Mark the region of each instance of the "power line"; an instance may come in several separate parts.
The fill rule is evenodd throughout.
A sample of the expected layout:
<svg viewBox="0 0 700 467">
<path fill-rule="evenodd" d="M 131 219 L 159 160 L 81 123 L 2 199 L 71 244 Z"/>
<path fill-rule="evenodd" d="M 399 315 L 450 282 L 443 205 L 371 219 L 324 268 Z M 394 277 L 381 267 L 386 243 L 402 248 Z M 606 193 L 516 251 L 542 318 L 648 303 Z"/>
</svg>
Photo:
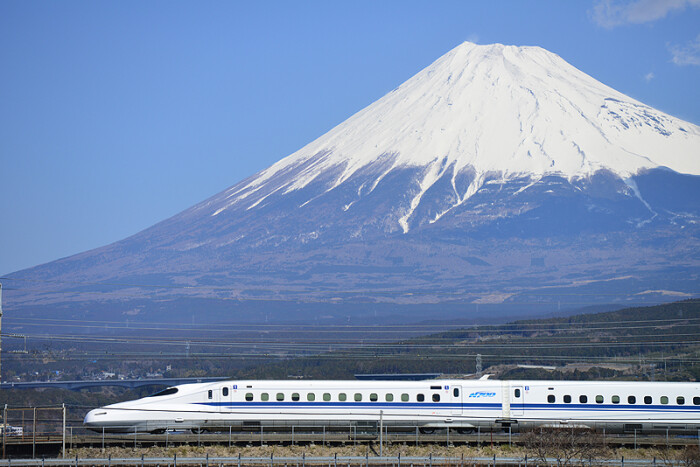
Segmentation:
<svg viewBox="0 0 700 467">
<path fill-rule="evenodd" d="M 229 326 L 238 330 L 242 328 L 247 329 L 283 330 L 288 332 L 295 328 L 304 328 L 299 332 L 326 330 L 351 330 L 356 329 L 364 331 L 377 329 L 381 332 L 386 332 L 391 329 L 395 329 L 401 332 L 406 329 L 436 329 L 440 332 L 455 332 L 455 330 L 474 331 L 483 331 L 492 330 L 505 333 L 526 331 L 530 328 L 545 328 L 551 332 L 567 331 L 573 328 L 587 331 L 596 330 L 639 329 L 673 324 L 700 323 L 700 318 L 684 318 L 641 320 L 603 321 L 547 322 L 513 322 L 502 324 L 476 324 L 456 323 L 434 324 L 426 323 L 404 324 L 370 324 L 366 325 L 352 324 L 305 324 L 285 323 L 281 324 L 261 323 L 217 323 L 215 327 L 203 327 L 199 325 L 188 323 L 178 324 L 158 322 L 130 322 L 127 329 L 162 330 L 187 330 L 225 332 L 231 331 L 225 328 Z M 106 321 L 75 319 L 16 317 L 5 317 L 6 320 L 16 325 L 43 325 L 93 328 L 126 329 L 126 324 L 122 321 Z M 613 324 L 617 325 L 630 324 L 648 324 L 648 326 L 609 326 Z M 552 320 L 564 320 L 568 318 L 552 318 Z M 591 326 L 602 326 L 597 329 Z M 449 328 L 456 328 L 450 331 Z"/>
<path fill-rule="evenodd" d="M 268 292 L 276 295 L 297 293 L 298 294 L 347 294 L 375 296 L 380 295 L 407 295 L 470 296 L 470 295 L 487 296 L 509 294 L 521 296 L 552 296 L 556 297 L 567 296 L 607 296 L 611 297 L 632 296 L 638 296 L 639 293 L 608 292 L 594 293 L 572 292 L 563 292 L 549 293 L 541 291 L 524 291 L 520 290 L 510 291 L 489 292 L 468 291 L 464 290 L 451 292 L 435 290 L 427 291 L 386 289 L 371 289 L 349 290 L 337 289 L 317 290 L 319 289 L 309 290 L 308 285 L 302 288 L 282 290 L 278 289 L 243 287 L 231 285 L 224 286 L 202 285 L 145 284 L 144 283 L 100 282 L 55 280 L 6 277 L 0 277 L 0 280 L 47 284 L 82 286 L 120 287 L 158 289 L 180 290 L 236 291 L 240 293 L 247 292 Z M 700 292 L 683 292 L 683 297 L 690 299 L 694 296 L 700 295 Z M 253 300 L 269 300 L 250 297 L 245 298 L 235 297 L 231 299 L 244 301 Z M 85 293 L 102 293 L 94 291 L 69 291 L 74 294 Z"/>
</svg>

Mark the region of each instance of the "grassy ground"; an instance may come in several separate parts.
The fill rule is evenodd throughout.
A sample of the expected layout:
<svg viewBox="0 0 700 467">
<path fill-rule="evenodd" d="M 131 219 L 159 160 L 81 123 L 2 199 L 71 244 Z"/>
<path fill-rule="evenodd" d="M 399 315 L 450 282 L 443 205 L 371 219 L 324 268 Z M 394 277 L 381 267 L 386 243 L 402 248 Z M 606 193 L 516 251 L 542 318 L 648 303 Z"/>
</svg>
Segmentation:
<svg viewBox="0 0 700 467">
<path fill-rule="evenodd" d="M 314 457 L 353 456 L 363 457 L 367 455 L 371 457 L 379 455 L 379 446 L 356 445 L 334 446 L 311 445 L 303 446 L 281 446 L 277 445 L 259 446 L 183 446 L 173 447 L 146 447 L 137 449 L 112 447 L 103 450 L 99 448 L 82 448 L 69 451 L 68 457 L 73 458 L 77 455 L 81 458 L 131 458 L 143 456 L 147 458 L 161 457 L 172 458 L 175 454 L 178 458 L 191 457 L 234 457 L 261 457 L 265 458 L 276 457 Z M 502 458 L 509 457 L 533 459 L 535 454 L 520 446 L 489 446 L 475 447 L 462 445 L 449 447 L 436 445 L 426 446 L 414 446 L 396 444 L 383 447 L 383 456 L 394 457 L 400 455 L 404 457 L 441 457 L 464 458 L 466 464 L 470 459 L 498 457 Z M 608 449 L 601 458 L 614 459 L 651 459 L 656 458 L 661 464 L 670 459 L 682 460 L 688 455 L 683 448 L 670 450 L 645 448 L 635 449 L 622 448 L 618 449 Z"/>
</svg>

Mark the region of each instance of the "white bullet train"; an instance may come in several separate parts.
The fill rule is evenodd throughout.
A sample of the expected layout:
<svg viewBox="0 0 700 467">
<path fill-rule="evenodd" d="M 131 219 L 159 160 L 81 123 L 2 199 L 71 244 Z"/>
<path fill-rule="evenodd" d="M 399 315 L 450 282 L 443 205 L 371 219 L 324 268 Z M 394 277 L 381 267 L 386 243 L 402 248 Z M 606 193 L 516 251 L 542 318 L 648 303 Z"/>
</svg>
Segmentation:
<svg viewBox="0 0 700 467">
<path fill-rule="evenodd" d="M 700 383 L 650 382 L 552 381 L 445 380 L 419 381 L 333 381 L 313 380 L 269 381 L 232 381 L 175 386 L 141 399 L 118 403 L 92 410 L 85 417 L 84 424 L 95 431 L 116 432 L 161 432 L 172 429 L 208 430 L 251 429 L 262 427 L 279 428 L 293 426 L 348 426 L 357 425 L 412 426 L 427 430 L 438 428 L 454 428 L 460 431 L 509 429 L 513 432 L 539 426 L 585 427 L 612 432 L 661 432 L 698 434 L 700 427 Z"/>
</svg>

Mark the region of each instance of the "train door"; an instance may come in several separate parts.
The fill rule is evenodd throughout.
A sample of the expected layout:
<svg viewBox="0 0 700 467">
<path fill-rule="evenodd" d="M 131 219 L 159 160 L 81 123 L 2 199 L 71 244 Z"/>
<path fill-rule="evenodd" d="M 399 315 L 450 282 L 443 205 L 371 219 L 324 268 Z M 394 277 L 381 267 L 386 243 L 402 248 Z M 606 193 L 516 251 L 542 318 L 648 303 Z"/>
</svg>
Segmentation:
<svg viewBox="0 0 700 467">
<path fill-rule="evenodd" d="M 451 396 L 452 394 L 451 401 L 451 414 L 456 415 L 461 415 L 463 410 L 462 397 L 462 387 L 456 385 L 451 387 Z"/>
<path fill-rule="evenodd" d="M 522 416 L 524 413 L 524 395 L 523 386 L 511 386 L 510 403 L 511 416 Z"/>
<path fill-rule="evenodd" d="M 219 405 L 219 411 L 224 412 L 231 410 L 231 406 L 232 394 L 229 386 L 222 386 L 221 389 L 219 402 L 218 407 Z"/>
</svg>

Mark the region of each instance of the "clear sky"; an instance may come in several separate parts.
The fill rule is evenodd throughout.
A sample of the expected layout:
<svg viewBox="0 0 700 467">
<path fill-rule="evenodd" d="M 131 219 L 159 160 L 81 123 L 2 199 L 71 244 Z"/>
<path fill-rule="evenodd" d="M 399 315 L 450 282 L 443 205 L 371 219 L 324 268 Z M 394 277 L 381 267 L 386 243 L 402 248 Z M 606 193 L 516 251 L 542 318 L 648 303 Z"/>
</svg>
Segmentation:
<svg viewBox="0 0 700 467">
<path fill-rule="evenodd" d="M 607 85 L 672 115 L 700 125 L 700 0 L 458 1 L 363 0 L 339 1 L 59 1 L 5 0 L 0 3 L 0 275 L 118 241 L 207 198 L 300 148 L 380 97 L 465 40 L 486 44 L 536 45 L 548 49 Z"/>
</svg>

